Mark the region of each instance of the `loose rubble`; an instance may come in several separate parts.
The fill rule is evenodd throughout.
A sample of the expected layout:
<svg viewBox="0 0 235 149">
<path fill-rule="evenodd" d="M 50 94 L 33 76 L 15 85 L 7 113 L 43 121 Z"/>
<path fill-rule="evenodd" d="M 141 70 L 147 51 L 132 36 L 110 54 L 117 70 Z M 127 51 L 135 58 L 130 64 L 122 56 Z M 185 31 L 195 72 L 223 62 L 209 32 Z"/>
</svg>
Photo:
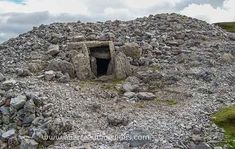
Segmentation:
<svg viewBox="0 0 235 149">
<path fill-rule="evenodd" d="M 213 148 L 223 148 L 221 142 L 224 138 L 224 131 L 211 122 L 211 115 L 220 108 L 225 106 L 234 105 L 235 89 L 235 43 L 233 35 L 212 24 L 192 18 L 175 14 L 158 14 L 129 21 L 111 21 L 92 23 L 83 23 L 79 21 L 72 23 L 54 23 L 50 25 L 43 25 L 0 44 L 0 148 L 9 148 L 32 149 L 40 147 L 51 148 L 109 148 L 113 149 L 126 148 L 158 148 L 163 149 L 180 148 L 184 149 Z M 87 51 L 80 53 L 68 46 L 72 43 L 81 43 L 90 41 L 96 43 L 107 42 L 112 45 L 111 55 L 108 59 L 114 67 L 109 68 L 114 72 L 111 76 L 108 72 L 105 76 L 99 76 L 96 66 L 97 62 Z M 147 139 L 132 139 L 136 136 L 147 136 Z M 98 53 L 99 57 L 107 59 L 107 55 Z M 83 46 L 83 50 L 90 47 Z"/>
</svg>

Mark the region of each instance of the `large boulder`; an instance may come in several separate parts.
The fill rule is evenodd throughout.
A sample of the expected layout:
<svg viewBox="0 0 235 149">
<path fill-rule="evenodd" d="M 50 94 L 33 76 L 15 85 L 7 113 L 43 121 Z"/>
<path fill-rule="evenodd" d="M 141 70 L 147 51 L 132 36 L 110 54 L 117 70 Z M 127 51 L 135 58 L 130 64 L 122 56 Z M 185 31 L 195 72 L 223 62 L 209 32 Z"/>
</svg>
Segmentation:
<svg viewBox="0 0 235 149">
<path fill-rule="evenodd" d="M 3 140 L 6 140 L 15 135 L 16 131 L 15 129 L 11 129 L 3 133 L 1 137 L 2 137 Z"/>
<path fill-rule="evenodd" d="M 134 59 L 138 59 L 140 58 L 142 54 L 142 50 L 137 43 L 127 43 L 121 47 L 122 52 L 127 56 L 132 58 Z"/>
<path fill-rule="evenodd" d="M 92 77 L 92 74 L 90 66 L 90 61 L 89 57 L 85 56 L 87 55 L 81 54 L 76 55 L 75 57 L 73 57 L 72 61 L 75 68 L 76 75 L 78 79 L 83 80 L 84 80 L 88 79 Z"/>
<path fill-rule="evenodd" d="M 16 109 L 18 110 L 19 109 L 23 107 L 26 102 L 27 98 L 27 97 L 23 95 L 20 95 L 16 97 L 11 99 L 10 105 Z"/>
<path fill-rule="evenodd" d="M 2 83 L 1 88 L 3 90 L 7 91 L 13 88 L 14 88 L 15 84 L 16 86 L 17 81 L 13 79 L 9 79 L 11 80 L 7 80 Z"/>
<path fill-rule="evenodd" d="M 71 76 L 69 77 L 74 77 L 74 68 L 72 64 L 67 61 L 59 59 L 54 59 L 50 61 L 46 69 L 47 70 L 60 71 L 65 74 L 66 73 L 67 73 Z"/>
<path fill-rule="evenodd" d="M 52 55 L 50 56 L 55 56 L 60 52 L 59 49 L 59 45 L 50 45 L 48 49 L 47 54 Z"/>
<path fill-rule="evenodd" d="M 130 74 L 131 76 L 132 70 L 131 66 L 125 54 L 121 52 L 119 52 L 114 59 L 114 64 L 115 68 L 114 69 L 115 77 L 118 79 L 123 79 L 129 76 Z"/>
<path fill-rule="evenodd" d="M 153 93 L 145 92 L 139 92 L 137 95 L 137 97 L 141 100 L 152 100 L 156 97 Z"/>
</svg>

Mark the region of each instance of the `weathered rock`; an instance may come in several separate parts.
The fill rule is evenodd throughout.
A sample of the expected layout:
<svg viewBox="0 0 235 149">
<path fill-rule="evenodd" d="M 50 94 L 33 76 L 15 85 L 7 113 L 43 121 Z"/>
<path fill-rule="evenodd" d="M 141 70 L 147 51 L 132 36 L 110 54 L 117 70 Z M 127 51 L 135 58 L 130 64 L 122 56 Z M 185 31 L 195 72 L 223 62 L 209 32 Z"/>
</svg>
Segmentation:
<svg viewBox="0 0 235 149">
<path fill-rule="evenodd" d="M 136 84 L 136 85 L 140 84 L 140 80 L 136 77 L 135 76 L 131 76 L 129 77 L 124 81 L 126 82 L 130 82 L 132 84 Z"/>
<path fill-rule="evenodd" d="M 87 55 L 81 54 L 79 54 L 75 56 L 72 60 L 74 65 L 77 78 L 81 80 L 85 80 L 91 78 L 92 76 L 90 65 L 90 62 L 89 57 L 85 56 Z"/>
<path fill-rule="evenodd" d="M 7 143 L 4 142 L 0 140 L 0 148 L 3 149 L 7 149 L 8 148 Z"/>
<path fill-rule="evenodd" d="M 129 117 L 128 116 L 115 113 L 111 113 L 113 114 L 109 114 L 107 117 L 107 121 L 110 127 L 111 126 L 118 126 L 123 125 L 124 126 L 128 125 L 129 121 Z"/>
<path fill-rule="evenodd" d="M 17 136 L 12 136 L 14 137 L 10 137 L 8 140 L 8 148 L 17 148 L 19 144 L 19 142 Z"/>
<path fill-rule="evenodd" d="M 24 112 L 31 113 L 35 113 L 36 109 L 33 99 L 31 99 L 27 101 L 24 105 Z"/>
<path fill-rule="evenodd" d="M 137 97 L 141 100 L 152 100 L 156 97 L 153 93 L 145 92 L 139 92 L 137 95 Z"/>
<path fill-rule="evenodd" d="M 47 54 L 48 54 L 52 56 L 56 56 L 60 51 L 59 49 L 59 45 L 50 45 L 48 49 Z"/>
<path fill-rule="evenodd" d="M 39 144 L 34 140 L 27 136 L 23 136 L 19 139 L 21 140 L 20 149 L 37 149 Z"/>
<path fill-rule="evenodd" d="M 54 71 L 52 70 L 48 71 L 47 70 L 44 74 L 45 80 L 47 81 L 51 81 L 55 79 L 56 75 Z"/>
<path fill-rule="evenodd" d="M 162 146 L 161 145 L 160 149 L 173 149 L 175 147 L 171 144 L 166 144 Z"/>
<path fill-rule="evenodd" d="M 196 145 L 194 149 L 213 149 L 206 143 L 199 143 L 201 144 Z"/>
<path fill-rule="evenodd" d="M 1 120 L 0 121 L 0 125 L 2 123 L 8 125 L 10 122 L 10 112 L 9 107 L 3 106 L 1 106 L 0 109 L 0 116 Z"/>
<path fill-rule="evenodd" d="M 42 99 L 38 96 L 40 96 L 40 93 L 38 92 L 31 92 L 27 91 L 26 93 L 25 91 L 25 94 L 28 100 L 32 99 L 35 105 L 37 106 L 41 106 L 43 104 Z"/>
<path fill-rule="evenodd" d="M 124 53 L 125 55 L 134 59 L 138 59 L 140 58 L 142 54 L 142 50 L 137 43 L 126 43 L 125 45 L 121 47 L 121 49 Z"/>
<path fill-rule="evenodd" d="M 26 102 L 26 98 L 27 99 L 25 95 L 20 95 L 16 97 L 11 99 L 10 105 L 13 107 L 18 110 L 19 109 L 23 107 Z"/>
<path fill-rule="evenodd" d="M 52 122 L 48 124 L 48 127 L 50 131 L 50 134 L 48 135 L 53 136 L 59 136 L 65 132 L 66 132 L 72 129 L 72 125 L 70 121 L 66 119 L 62 118 L 56 118 L 56 119 L 52 121 Z"/>
<path fill-rule="evenodd" d="M 7 131 L 2 134 L 2 138 L 5 140 L 9 140 L 8 139 L 16 134 L 16 130 L 15 129 L 11 129 Z"/>
<path fill-rule="evenodd" d="M 17 82 L 15 80 L 11 79 L 12 80 L 7 80 L 2 83 L 1 88 L 2 89 L 7 91 L 8 90 L 13 88 Z"/>
<path fill-rule="evenodd" d="M 230 39 L 235 41 L 235 33 L 229 33 L 229 37 Z"/>
<path fill-rule="evenodd" d="M 37 73 L 41 71 L 44 67 L 43 62 L 41 61 L 35 61 L 37 62 L 32 62 L 28 64 L 28 69 L 31 71 L 29 72 L 36 73 Z"/>
<path fill-rule="evenodd" d="M 29 127 L 33 121 L 36 117 L 35 114 L 32 114 L 29 113 L 25 114 L 25 115 L 23 119 L 22 123 L 24 127 Z"/>
<path fill-rule="evenodd" d="M 5 77 L 4 76 L 1 72 L 0 74 L 0 82 L 5 81 Z"/>
<path fill-rule="evenodd" d="M 63 73 L 67 73 L 72 77 L 74 77 L 74 68 L 72 64 L 67 61 L 59 59 L 55 59 L 50 61 L 48 66 L 47 66 L 46 70 L 61 71 Z"/>
<path fill-rule="evenodd" d="M 230 63 L 234 61 L 235 59 L 235 57 L 230 53 L 224 53 L 221 58 L 222 62 L 226 63 Z"/>
<path fill-rule="evenodd" d="M 58 79 L 57 78 L 58 82 L 62 83 L 66 83 L 70 81 L 70 77 L 68 73 L 64 74 L 62 74 L 62 77 L 61 75 Z"/>
<path fill-rule="evenodd" d="M 17 69 L 16 72 L 17 70 L 17 74 L 20 78 L 21 77 L 31 76 L 32 75 L 30 71 L 27 69 Z"/>
<path fill-rule="evenodd" d="M 48 135 L 46 131 L 40 128 L 39 129 L 35 129 L 32 135 L 32 138 L 38 142 L 41 143 L 44 141 L 47 141 L 45 139 Z"/>
<path fill-rule="evenodd" d="M 123 96 L 128 98 L 132 98 L 136 96 L 136 93 L 132 92 L 125 92 Z"/>
<path fill-rule="evenodd" d="M 122 86 L 123 90 L 126 92 L 130 92 L 137 91 L 139 86 L 140 85 L 134 84 L 129 83 L 131 82 L 125 82 Z"/>
<path fill-rule="evenodd" d="M 115 66 L 114 70 L 115 76 L 117 79 L 123 79 L 129 76 L 130 74 L 131 76 L 132 70 L 131 66 L 130 64 L 126 56 L 126 55 L 121 52 L 119 52 L 116 56 L 114 61 L 115 65 L 113 66 Z"/>
</svg>

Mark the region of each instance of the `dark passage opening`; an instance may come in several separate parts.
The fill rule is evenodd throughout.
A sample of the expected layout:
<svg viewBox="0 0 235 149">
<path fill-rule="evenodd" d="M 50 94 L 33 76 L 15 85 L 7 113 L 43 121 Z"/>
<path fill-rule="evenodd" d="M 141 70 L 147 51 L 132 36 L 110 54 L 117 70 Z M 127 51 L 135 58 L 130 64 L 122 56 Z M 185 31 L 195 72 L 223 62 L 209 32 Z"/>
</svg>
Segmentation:
<svg viewBox="0 0 235 149">
<path fill-rule="evenodd" d="M 97 75 L 98 77 L 103 75 L 107 75 L 108 68 L 110 61 L 110 59 L 106 59 L 96 58 L 97 70 Z"/>
</svg>

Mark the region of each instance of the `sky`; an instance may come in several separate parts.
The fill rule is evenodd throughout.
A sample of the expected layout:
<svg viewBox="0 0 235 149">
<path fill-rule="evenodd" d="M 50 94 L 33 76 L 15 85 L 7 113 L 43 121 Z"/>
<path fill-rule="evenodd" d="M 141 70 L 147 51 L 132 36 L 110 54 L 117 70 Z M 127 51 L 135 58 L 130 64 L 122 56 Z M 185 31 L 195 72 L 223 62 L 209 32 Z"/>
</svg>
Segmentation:
<svg viewBox="0 0 235 149">
<path fill-rule="evenodd" d="M 31 30 L 33 26 L 38 26 L 41 24 L 49 24 L 55 22 L 67 22 L 78 21 L 91 22 L 120 19 L 121 20 L 128 20 L 150 15 L 150 14 L 167 13 L 177 13 L 200 19 L 208 22 L 209 23 L 231 21 L 235 21 L 235 0 L 0 0 L 0 43 L 27 31 Z"/>
</svg>

